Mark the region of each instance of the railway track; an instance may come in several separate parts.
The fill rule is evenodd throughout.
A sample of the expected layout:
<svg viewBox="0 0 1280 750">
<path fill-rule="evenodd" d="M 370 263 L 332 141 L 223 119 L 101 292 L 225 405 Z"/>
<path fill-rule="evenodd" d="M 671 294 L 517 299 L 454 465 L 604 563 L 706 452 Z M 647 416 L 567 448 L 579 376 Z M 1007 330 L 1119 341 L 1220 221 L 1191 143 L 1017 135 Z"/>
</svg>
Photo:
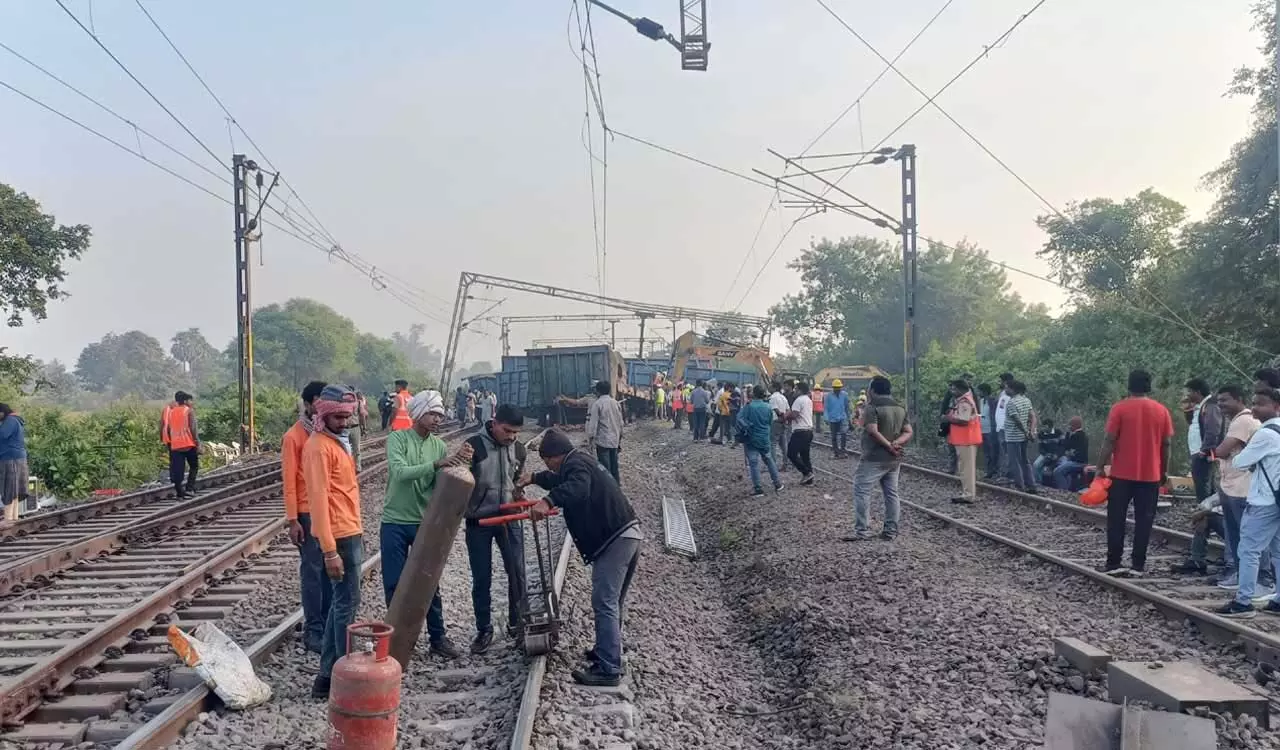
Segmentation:
<svg viewBox="0 0 1280 750">
<path fill-rule="evenodd" d="M 94 510 L 60 514 L 59 535 L 33 534 L 44 542 L 33 550 L 0 563 L 0 575 L 9 574 L 8 596 L 0 601 L 0 722 L 5 730 L 0 741 L 27 747 L 45 743 L 116 742 L 131 726 L 104 721 L 125 707 L 130 697 L 153 686 L 157 672 L 175 661 L 164 634 L 171 621 L 187 624 L 219 620 L 240 600 L 298 556 L 281 534 L 284 524 L 278 459 L 248 466 L 250 477 L 183 503 L 163 502 L 165 497 L 143 492 L 129 502 L 97 504 Z M 385 438 L 366 442 L 371 465 L 361 476 L 379 472 L 385 465 L 373 451 Z M 35 566 L 45 572 L 31 580 L 17 578 L 18 572 Z M 88 560 L 75 553 L 87 550 L 98 556 Z"/>
<path fill-rule="evenodd" d="M 467 656 L 458 663 L 443 665 L 426 653 L 425 639 L 405 673 L 400 716 L 401 746 L 433 746 L 436 741 L 474 742 L 475 747 L 509 747 L 524 750 L 529 747 L 546 663 L 544 656 L 528 660 L 499 634 L 490 652 L 482 657 Z M 245 649 L 256 666 L 271 675 L 277 692 L 271 704 L 243 714 L 226 715 L 223 720 L 235 722 L 235 732 L 245 735 L 260 733 L 252 739 L 268 746 L 294 747 L 322 741 L 325 705 L 307 697 L 307 669 L 315 658 L 286 648 L 303 616 L 300 608 L 275 623 L 273 628 Z M 184 728 L 217 704 L 202 685 L 188 691 L 117 746 L 117 750 L 159 750 L 182 738 L 180 747 L 221 747 L 226 741 L 226 734 L 204 734 L 206 725 L 184 732 Z M 461 534 L 450 557 L 442 588 L 447 603 L 457 602 L 469 611 L 469 569 Z M 553 518 L 551 546 L 555 569 L 553 578 L 557 591 L 562 586 L 571 557 L 571 543 L 560 520 Z M 376 617 L 382 610 L 380 591 L 371 598 L 368 591 L 381 588 L 367 580 L 361 617 Z M 262 734 L 262 725 L 273 726 L 273 722 L 261 715 L 268 712 L 303 718 L 289 722 L 285 732 L 277 723 L 271 735 Z M 380 569 L 380 554 L 374 553 L 362 565 L 366 579 L 374 578 Z M 526 537 L 526 567 L 534 575 L 534 544 Z M 504 589 L 500 564 L 495 567 L 494 591 Z M 494 595 L 494 612 L 503 610 L 503 595 Z M 456 628 L 462 623 L 450 615 L 449 623 Z M 428 661 L 440 668 L 422 669 Z M 454 438 L 467 433 L 456 430 Z"/>
<path fill-rule="evenodd" d="M 1106 545 L 1106 512 L 1039 495 L 1033 495 L 1010 488 L 979 482 L 980 500 L 972 505 L 952 505 L 939 493 L 937 501 L 926 504 L 901 499 L 902 505 L 940 522 L 960 528 L 1017 551 L 1022 552 L 1150 604 L 1172 619 L 1190 621 L 1209 639 L 1228 642 L 1239 638 L 1251 660 L 1274 667 L 1280 666 L 1280 619 L 1259 614 L 1254 620 L 1225 619 L 1211 611 L 1228 600 L 1233 593 L 1210 584 L 1205 576 L 1167 573 L 1189 548 L 1192 535 L 1162 526 L 1153 527 L 1144 578 L 1114 578 L 1096 569 L 1104 556 Z M 921 466 L 904 463 L 901 468 L 935 482 L 959 484 L 958 477 Z M 844 480 L 851 480 L 852 466 L 839 473 L 815 462 L 816 471 Z M 981 494 L 1009 501 L 1000 505 L 982 501 Z M 1221 544 L 1211 540 L 1211 548 L 1221 550 Z M 826 457 L 818 460 L 828 464 L 833 459 Z M 814 445 L 831 446 L 815 440 Z"/>
<path fill-rule="evenodd" d="M 199 496 L 179 502 L 169 486 L 148 489 L 104 500 L 74 505 L 59 511 L 26 519 L 0 533 L 11 534 L 0 542 L 0 597 L 47 585 L 50 575 L 78 562 L 119 549 L 130 534 L 178 519 L 181 523 L 198 517 L 205 508 L 221 508 L 228 499 L 263 489 L 280 490 L 279 459 L 254 462 L 236 471 L 220 472 L 198 480 Z M 377 450 L 385 440 L 385 436 L 376 436 L 367 441 L 365 450 Z"/>
</svg>

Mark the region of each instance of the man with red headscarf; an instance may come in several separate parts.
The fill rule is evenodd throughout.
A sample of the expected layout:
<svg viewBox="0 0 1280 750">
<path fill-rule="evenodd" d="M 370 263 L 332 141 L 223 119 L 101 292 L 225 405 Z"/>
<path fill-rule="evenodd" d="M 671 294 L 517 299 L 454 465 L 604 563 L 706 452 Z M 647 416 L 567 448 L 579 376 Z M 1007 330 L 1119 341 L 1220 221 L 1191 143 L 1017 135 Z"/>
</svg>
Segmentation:
<svg viewBox="0 0 1280 750">
<path fill-rule="evenodd" d="M 303 447 L 302 464 L 307 497 L 311 512 L 312 532 L 320 546 L 325 571 L 331 585 L 331 604 L 322 642 L 320 668 L 312 688 L 313 697 L 328 698 L 332 669 L 337 660 L 346 653 L 346 629 L 353 622 L 360 603 L 360 568 L 362 560 L 362 528 L 358 479 L 347 430 L 347 422 L 358 406 L 356 395 L 349 387 L 328 384 L 312 402 L 315 414 L 314 431 Z"/>
</svg>

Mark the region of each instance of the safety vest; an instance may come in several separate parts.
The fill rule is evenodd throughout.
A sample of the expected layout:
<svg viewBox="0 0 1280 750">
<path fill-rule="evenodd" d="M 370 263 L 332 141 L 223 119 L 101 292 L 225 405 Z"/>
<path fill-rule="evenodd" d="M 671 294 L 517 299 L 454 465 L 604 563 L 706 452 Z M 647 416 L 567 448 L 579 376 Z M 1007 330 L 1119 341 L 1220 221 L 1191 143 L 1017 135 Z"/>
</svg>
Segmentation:
<svg viewBox="0 0 1280 750">
<path fill-rule="evenodd" d="M 681 390 L 677 389 L 672 391 L 672 408 L 675 410 L 682 410 L 684 406 L 684 398 Z"/>
<path fill-rule="evenodd" d="M 973 409 L 973 418 L 965 424 L 950 423 L 950 428 L 947 435 L 948 441 L 951 445 L 961 446 L 978 445 L 982 444 L 981 419 L 971 392 L 967 392 L 960 397 L 959 401 L 967 401 Z"/>
<path fill-rule="evenodd" d="M 824 397 L 821 388 L 814 388 L 812 394 L 813 412 L 819 415 L 824 413 L 825 407 Z"/>
<path fill-rule="evenodd" d="M 174 451 L 186 450 L 195 447 L 196 443 L 189 424 L 190 412 L 190 407 L 183 405 L 173 405 L 166 407 L 165 419 L 164 442 Z"/>
<path fill-rule="evenodd" d="M 390 425 L 392 431 L 408 429 L 412 427 L 412 420 L 409 414 L 408 407 L 408 403 L 411 397 L 407 392 L 402 391 L 396 393 L 393 399 L 393 416 Z"/>
</svg>

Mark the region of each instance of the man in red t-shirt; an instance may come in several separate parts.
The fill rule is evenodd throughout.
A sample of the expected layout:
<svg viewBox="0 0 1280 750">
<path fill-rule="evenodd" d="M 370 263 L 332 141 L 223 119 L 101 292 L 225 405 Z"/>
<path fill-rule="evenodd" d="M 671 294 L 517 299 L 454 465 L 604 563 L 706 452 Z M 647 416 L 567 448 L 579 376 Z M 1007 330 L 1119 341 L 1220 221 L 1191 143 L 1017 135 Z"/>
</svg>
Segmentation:
<svg viewBox="0 0 1280 750">
<path fill-rule="evenodd" d="M 1173 425 L 1169 409 L 1150 398 L 1151 376 L 1143 370 L 1133 370 L 1128 377 L 1128 397 L 1113 405 L 1106 423 L 1101 455 L 1098 464 L 1100 473 L 1111 478 L 1107 514 L 1107 558 L 1103 572 L 1115 576 L 1136 576 L 1144 573 L 1147 548 L 1156 513 L 1159 489 L 1166 481 Z M 1122 566 L 1128 507 L 1133 500 L 1135 525 L 1130 569 Z"/>
</svg>

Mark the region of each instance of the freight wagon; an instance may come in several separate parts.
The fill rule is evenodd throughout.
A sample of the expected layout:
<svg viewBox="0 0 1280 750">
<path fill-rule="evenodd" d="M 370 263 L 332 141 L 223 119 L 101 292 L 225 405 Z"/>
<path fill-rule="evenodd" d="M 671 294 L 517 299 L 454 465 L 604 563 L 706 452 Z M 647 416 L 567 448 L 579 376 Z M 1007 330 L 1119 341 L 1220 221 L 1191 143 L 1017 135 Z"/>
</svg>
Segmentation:
<svg viewBox="0 0 1280 750">
<path fill-rule="evenodd" d="M 529 408 L 529 384 L 528 361 L 525 356 L 502 356 L 502 371 L 497 374 L 498 383 L 497 388 L 497 394 L 499 403 L 511 404 L 525 411 Z"/>
<path fill-rule="evenodd" d="M 559 395 L 577 399 L 592 393 L 596 382 L 603 380 L 610 382 L 615 394 L 627 392 L 628 388 L 624 359 L 607 345 L 578 347 L 552 347 L 526 350 L 527 396 L 526 415 L 537 420 L 539 424 L 583 424 L 586 419 L 586 408 L 559 405 L 556 400 Z"/>
</svg>

